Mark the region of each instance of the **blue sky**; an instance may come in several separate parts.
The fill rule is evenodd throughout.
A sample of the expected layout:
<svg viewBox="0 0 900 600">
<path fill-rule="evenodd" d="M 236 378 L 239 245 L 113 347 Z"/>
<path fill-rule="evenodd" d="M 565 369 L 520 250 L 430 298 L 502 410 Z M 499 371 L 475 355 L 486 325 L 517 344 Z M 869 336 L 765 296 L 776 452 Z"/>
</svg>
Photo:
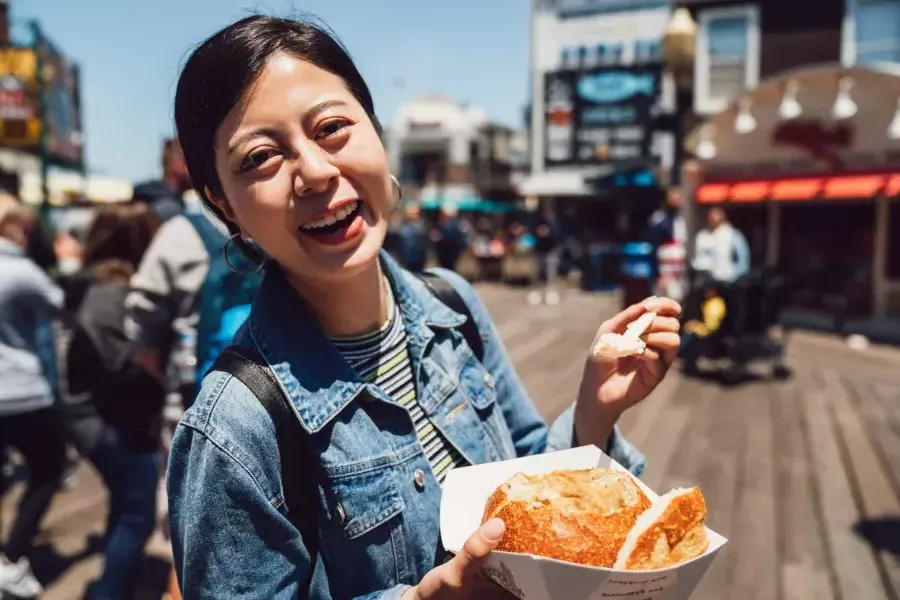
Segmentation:
<svg viewBox="0 0 900 600">
<path fill-rule="evenodd" d="M 38 19 L 45 33 L 82 66 L 88 164 L 93 172 L 138 179 L 159 175 L 160 141 L 172 133 L 172 102 L 178 70 L 189 49 L 227 23 L 255 11 L 284 16 L 309 13 L 323 19 L 349 48 L 373 91 L 379 117 L 389 124 L 399 104 L 426 93 L 438 93 L 485 108 L 492 119 L 520 127 L 528 90 L 528 1 L 524 0 L 313 0 L 255 2 L 251 0 L 11 0 L 13 19 Z"/>
</svg>

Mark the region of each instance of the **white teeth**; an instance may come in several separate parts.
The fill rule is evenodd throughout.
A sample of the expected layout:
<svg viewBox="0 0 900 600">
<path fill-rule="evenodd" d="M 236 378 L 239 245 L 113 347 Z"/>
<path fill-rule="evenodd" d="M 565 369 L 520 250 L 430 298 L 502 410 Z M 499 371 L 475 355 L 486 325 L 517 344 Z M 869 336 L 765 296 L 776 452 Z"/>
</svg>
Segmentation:
<svg viewBox="0 0 900 600">
<path fill-rule="evenodd" d="M 308 224 L 301 227 L 302 230 L 311 230 L 331 225 L 346 218 L 356 210 L 359 202 L 354 202 L 325 217 Z"/>
</svg>

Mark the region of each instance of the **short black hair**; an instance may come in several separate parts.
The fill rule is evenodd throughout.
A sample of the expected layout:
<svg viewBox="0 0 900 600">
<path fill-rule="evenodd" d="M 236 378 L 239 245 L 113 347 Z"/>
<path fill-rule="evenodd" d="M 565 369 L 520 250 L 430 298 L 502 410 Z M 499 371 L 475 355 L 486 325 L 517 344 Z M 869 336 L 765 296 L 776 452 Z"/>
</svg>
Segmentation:
<svg viewBox="0 0 900 600">
<path fill-rule="evenodd" d="M 174 106 L 175 126 L 188 171 L 194 186 L 206 205 L 223 221 L 233 235 L 238 231 L 207 198 L 205 187 L 217 194 L 223 192 L 215 167 L 215 133 L 226 116 L 241 99 L 262 73 L 269 58 L 276 53 L 282 52 L 312 64 L 341 78 L 351 93 L 362 106 L 380 135 L 382 128 L 375 114 L 374 103 L 369 89 L 349 54 L 336 37 L 323 26 L 306 20 L 287 19 L 254 14 L 227 26 L 204 41 L 191 53 L 182 70 L 177 85 Z"/>
</svg>

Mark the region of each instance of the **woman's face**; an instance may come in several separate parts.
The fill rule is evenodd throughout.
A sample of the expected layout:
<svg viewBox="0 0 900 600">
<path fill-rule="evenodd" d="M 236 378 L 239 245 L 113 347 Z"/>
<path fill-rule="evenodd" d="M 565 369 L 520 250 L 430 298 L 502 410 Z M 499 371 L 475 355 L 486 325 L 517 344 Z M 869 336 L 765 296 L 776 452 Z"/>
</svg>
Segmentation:
<svg viewBox="0 0 900 600">
<path fill-rule="evenodd" d="M 308 283 L 340 280 L 366 269 L 376 260 L 385 236 L 394 193 L 384 148 L 371 120 L 340 77 L 294 57 L 279 53 L 270 58 L 264 71 L 240 103 L 232 109 L 215 133 L 216 167 L 225 197 L 211 198 L 239 227 L 244 237 L 252 239 L 290 275 Z"/>
</svg>

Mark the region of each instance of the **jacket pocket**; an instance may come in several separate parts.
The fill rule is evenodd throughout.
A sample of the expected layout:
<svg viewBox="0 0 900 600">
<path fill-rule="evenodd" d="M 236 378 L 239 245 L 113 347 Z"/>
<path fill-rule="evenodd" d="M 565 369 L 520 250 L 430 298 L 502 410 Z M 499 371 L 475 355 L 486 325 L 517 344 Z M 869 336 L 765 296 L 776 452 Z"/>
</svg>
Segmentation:
<svg viewBox="0 0 900 600">
<path fill-rule="evenodd" d="M 515 449 L 510 432 L 503 414 L 496 382 L 494 378 L 474 355 L 470 354 L 468 358 L 463 364 L 459 374 L 460 387 L 480 418 L 486 434 L 493 446 L 494 451 L 493 455 L 489 456 L 489 460 L 503 460 L 515 458 Z"/>
<path fill-rule="evenodd" d="M 369 468 L 352 474 L 329 476 L 324 492 L 328 524 L 347 539 L 352 540 L 361 537 L 402 512 L 404 505 L 402 497 L 394 481 L 389 468 L 373 466 Z M 365 469 L 365 465 L 353 465 Z"/>
<path fill-rule="evenodd" d="M 380 465 L 377 460 L 364 464 L 357 463 L 328 474 L 321 490 L 325 517 L 320 528 L 323 558 L 326 562 L 332 594 L 336 597 L 354 597 L 373 590 L 389 588 L 398 584 L 406 570 L 403 560 L 405 545 L 401 519 L 405 504 L 395 481 L 392 466 Z"/>
</svg>

